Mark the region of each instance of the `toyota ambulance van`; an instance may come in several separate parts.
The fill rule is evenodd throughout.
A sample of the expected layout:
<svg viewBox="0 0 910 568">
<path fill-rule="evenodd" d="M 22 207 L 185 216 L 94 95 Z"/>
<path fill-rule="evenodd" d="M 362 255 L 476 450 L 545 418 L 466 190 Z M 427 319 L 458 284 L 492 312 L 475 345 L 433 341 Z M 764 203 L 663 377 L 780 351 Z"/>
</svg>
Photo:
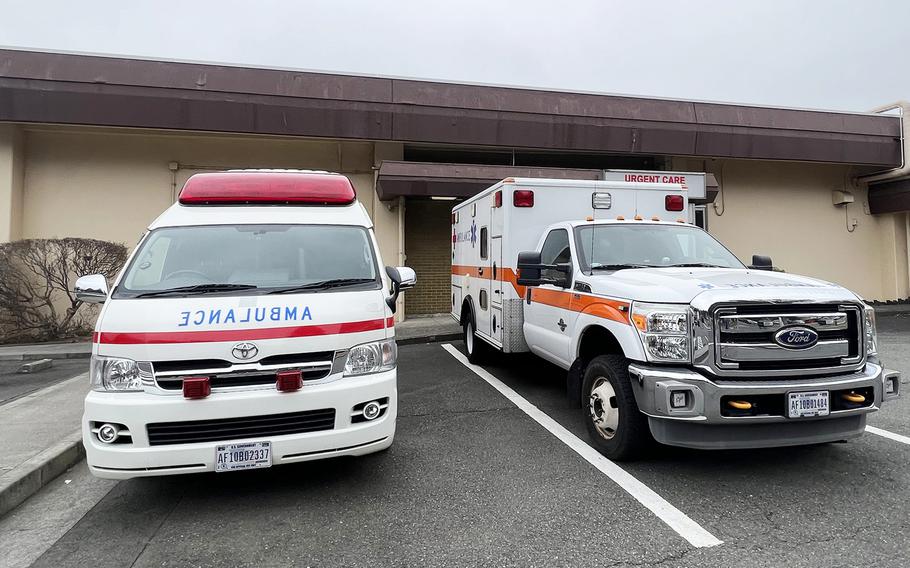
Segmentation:
<svg viewBox="0 0 910 568">
<path fill-rule="evenodd" d="M 84 276 L 77 281 L 75 293 L 82 301 L 104 303 L 94 332 L 90 374 L 92 390 L 85 399 L 83 438 L 89 468 L 95 476 L 111 478 L 244 470 L 329 457 L 362 455 L 388 448 L 394 440 L 396 417 L 396 348 L 393 319 L 398 292 L 416 284 L 412 269 L 383 267 L 370 219 L 346 176 L 323 172 L 285 171 L 234 171 L 194 175 L 185 183 L 177 202 L 152 223 L 110 289 L 102 275 Z"/>
</svg>

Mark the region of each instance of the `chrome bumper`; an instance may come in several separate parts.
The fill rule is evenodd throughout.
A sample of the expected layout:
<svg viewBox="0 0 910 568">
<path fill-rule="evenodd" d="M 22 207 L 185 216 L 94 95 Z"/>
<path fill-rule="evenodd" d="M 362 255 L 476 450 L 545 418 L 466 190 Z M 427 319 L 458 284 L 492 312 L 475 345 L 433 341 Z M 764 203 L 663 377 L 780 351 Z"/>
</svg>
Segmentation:
<svg viewBox="0 0 910 568">
<path fill-rule="evenodd" d="M 629 371 L 637 404 L 642 412 L 648 416 L 652 433 L 658 441 L 666 444 L 702 448 L 741 448 L 795 445 L 840 440 L 861 434 L 865 426 L 865 415 L 879 409 L 882 402 L 899 396 L 900 374 L 870 361 L 858 372 L 830 377 L 815 377 L 796 380 L 725 380 L 707 377 L 691 369 L 654 367 L 636 363 L 630 365 Z M 731 396 L 779 395 L 784 398 L 788 392 L 822 390 L 836 391 L 871 387 L 875 396 L 871 405 L 860 408 L 833 410 L 825 417 L 792 419 L 782 415 L 738 416 L 723 416 L 721 407 L 722 397 Z M 671 392 L 685 391 L 687 404 L 682 408 L 672 408 Z"/>
</svg>

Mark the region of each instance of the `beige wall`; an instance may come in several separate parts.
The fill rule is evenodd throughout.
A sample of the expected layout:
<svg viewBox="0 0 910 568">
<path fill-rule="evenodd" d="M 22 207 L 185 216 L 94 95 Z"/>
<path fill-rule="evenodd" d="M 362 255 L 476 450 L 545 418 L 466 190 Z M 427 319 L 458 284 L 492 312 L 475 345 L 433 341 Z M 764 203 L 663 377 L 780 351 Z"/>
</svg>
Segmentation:
<svg viewBox="0 0 910 568">
<path fill-rule="evenodd" d="M 709 206 L 709 230 L 746 263 L 750 263 L 752 254 L 768 254 L 776 264 L 789 272 L 808 275 L 841 284 L 871 300 L 903 298 L 909 296 L 906 245 L 906 214 L 873 216 L 869 212 L 866 188 L 853 186 L 851 169 L 844 166 L 780 162 L 692 160 L 679 159 L 674 162 L 674 169 L 714 172 L 723 190 L 713 206 Z M 832 204 L 832 190 L 848 190 L 856 196 L 854 204 L 837 207 Z M 857 220 L 854 232 L 848 232 L 848 221 Z"/>
</svg>

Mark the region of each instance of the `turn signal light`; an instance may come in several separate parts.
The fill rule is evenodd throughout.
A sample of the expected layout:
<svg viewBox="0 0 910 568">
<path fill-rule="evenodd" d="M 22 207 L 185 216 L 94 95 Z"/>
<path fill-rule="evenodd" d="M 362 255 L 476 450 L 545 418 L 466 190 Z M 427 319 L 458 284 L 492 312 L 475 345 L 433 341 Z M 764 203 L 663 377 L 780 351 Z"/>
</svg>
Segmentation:
<svg viewBox="0 0 910 568">
<path fill-rule="evenodd" d="M 534 192 L 530 190 L 515 190 L 513 193 L 513 205 L 516 207 L 534 207 Z"/>
<path fill-rule="evenodd" d="M 207 398 L 211 393 L 211 386 L 209 377 L 187 377 L 183 379 L 182 389 L 184 398 L 195 399 Z"/>
<path fill-rule="evenodd" d="M 665 198 L 665 207 L 667 211 L 675 211 L 673 212 L 683 211 L 684 207 L 684 199 L 682 195 L 666 195 Z"/>
<path fill-rule="evenodd" d="M 276 373 L 276 387 L 278 391 L 285 392 L 293 392 L 301 389 L 302 385 L 302 372 L 299 370 L 289 370 Z"/>
</svg>

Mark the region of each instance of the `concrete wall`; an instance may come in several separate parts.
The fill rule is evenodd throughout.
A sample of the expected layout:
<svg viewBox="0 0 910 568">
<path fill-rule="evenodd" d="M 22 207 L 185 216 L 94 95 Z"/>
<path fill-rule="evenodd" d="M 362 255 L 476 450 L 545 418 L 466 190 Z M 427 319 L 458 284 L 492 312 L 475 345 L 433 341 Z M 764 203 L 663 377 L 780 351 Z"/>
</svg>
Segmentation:
<svg viewBox="0 0 910 568">
<path fill-rule="evenodd" d="M 22 231 L 22 204 L 25 166 L 24 162 L 25 152 L 24 137 L 22 131 L 17 125 L 7 124 L 0 124 L 0 242 L 6 242 L 20 238 Z"/>
<path fill-rule="evenodd" d="M 906 214 L 873 216 L 869 212 L 866 188 L 854 186 L 850 167 L 800 163 L 677 159 L 673 165 L 675 169 L 714 172 L 723 190 L 709 210 L 709 231 L 728 246 L 739 258 L 748 264 L 753 253 L 770 255 L 776 265 L 790 272 L 808 275 L 843 285 L 870 300 L 904 298 L 910 295 L 906 251 Z M 855 203 L 837 208 L 832 202 L 832 190 L 845 190 L 854 193 Z M 854 218 L 857 223 L 853 231 L 848 231 Z"/>
</svg>

